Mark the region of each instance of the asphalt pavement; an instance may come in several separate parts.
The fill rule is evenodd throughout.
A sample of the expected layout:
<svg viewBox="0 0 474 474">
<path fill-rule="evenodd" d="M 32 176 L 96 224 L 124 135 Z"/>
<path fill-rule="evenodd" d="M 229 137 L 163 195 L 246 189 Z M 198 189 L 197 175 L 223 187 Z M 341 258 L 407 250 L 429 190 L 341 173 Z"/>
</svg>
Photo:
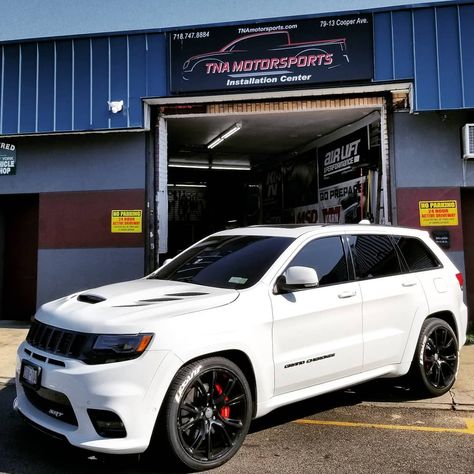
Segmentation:
<svg viewBox="0 0 474 474">
<path fill-rule="evenodd" d="M 426 399 L 418 398 L 408 385 L 404 384 L 402 379 L 381 379 L 350 388 L 345 391 L 350 397 L 351 393 L 359 403 L 381 407 L 422 408 L 474 411 L 474 345 L 465 345 L 461 351 L 460 366 L 458 376 L 455 384 L 451 390 L 443 396 Z M 28 324 L 16 321 L 0 321 L 0 388 L 14 383 L 15 378 L 16 350 L 19 344 L 24 340 L 29 328 Z"/>
</svg>

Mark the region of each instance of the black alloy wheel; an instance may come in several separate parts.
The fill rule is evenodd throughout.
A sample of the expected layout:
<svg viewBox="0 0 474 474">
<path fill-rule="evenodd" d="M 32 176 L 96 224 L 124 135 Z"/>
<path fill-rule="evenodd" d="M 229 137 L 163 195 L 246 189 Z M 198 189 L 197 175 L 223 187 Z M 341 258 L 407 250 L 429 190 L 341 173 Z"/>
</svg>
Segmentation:
<svg viewBox="0 0 474 474">
<path fill-rule="evenodd" d="M 452 328 L 444 321 L 436 318 L 432 318 L 425 321 L 422 327 L 416 351 L 413 369 L 417 369 L 420 388 L 429 394 L 437 396 L 446 393 L 454 384 L 458 369 L 459 361 L 459 350 L 457 338 Z"/>
<path fill-rule="evenodd" d="M 199 470 L 211 469 L 227 462 L 239 449 L 249 429 L 252 411 L 252 399 L 249 385 L 242 371 L 233 363 L 227 359 L 215 357 L 194 362 L 179 371 L 168 392 L 165 413 L 165 422 L 169 443 L 173 453 L 179 462 L 192 469 Z"/>
</svg>

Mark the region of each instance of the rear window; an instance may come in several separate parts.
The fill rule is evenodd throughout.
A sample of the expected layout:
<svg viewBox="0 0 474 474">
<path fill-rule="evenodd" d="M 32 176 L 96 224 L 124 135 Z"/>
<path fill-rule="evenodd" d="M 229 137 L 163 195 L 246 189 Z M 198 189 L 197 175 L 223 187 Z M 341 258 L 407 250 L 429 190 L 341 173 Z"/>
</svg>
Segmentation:
<svg viewBox="0 0 474 474">
<path fill-rule="evenodd" d="M 187 282 L 196 284 L 223 288 L 242 289 L 252 286 L 259 280 L 283 251 L 293 242 L 294 238 L 239 235 L 209 237 L 197 245 L 187 250 L 164 267 L 149 277 L 157 279 Z"/>
<path fill-rule="evenodd" d="M 435 268 L 439 268 L 441 264 L 437 258 L 433 253 L 420 239 L 410 237 L 396 236 L 394 238 L 403 256 L 410 271 L 421 271 Z"/>
<path fill-rule="evenodd" d="M 401 273 L 401 267 L 396 250 L 389 236 L 383 235 L 354 235 L 349 237 L 351 251 L 353 256 L 356 276 L 361 279 L 389 276 Z"/>
</svg>

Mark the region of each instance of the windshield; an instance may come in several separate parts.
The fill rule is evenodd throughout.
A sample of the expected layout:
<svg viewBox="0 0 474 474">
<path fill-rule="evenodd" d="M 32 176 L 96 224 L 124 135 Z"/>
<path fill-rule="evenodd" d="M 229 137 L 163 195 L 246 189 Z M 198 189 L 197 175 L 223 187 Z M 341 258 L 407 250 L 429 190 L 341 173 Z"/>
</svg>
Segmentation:
<svg viewBox="0 0 474 474">
<path fill-rule="evenodd" d="M 157 279 L 187 282 L 201 285 L 235 289 L 243 289 L 254 285 L 264 274 L 276 259 L 290 244 L 295 239 L 284 237 L 252 236 L 243 235 L 233 235 L 211 237 L 191 248 L 149 277 Z"/>
</svg>

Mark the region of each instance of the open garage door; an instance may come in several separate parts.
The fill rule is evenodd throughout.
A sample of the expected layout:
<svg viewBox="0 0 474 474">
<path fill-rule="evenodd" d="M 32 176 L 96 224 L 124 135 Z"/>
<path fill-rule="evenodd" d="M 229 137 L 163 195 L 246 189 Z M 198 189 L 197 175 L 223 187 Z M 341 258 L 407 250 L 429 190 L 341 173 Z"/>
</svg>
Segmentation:
<svg viewBox="0 0 474 474">
<path fill-rule="evenodd" d="M 290 223 L 357 222 L 363 218 L 376 222 L 388 222 L 388 171 L 385 103 L 383 97 L 366 97 L 362 98 L 299 100 L 162 106 L 157 124 L 161 131 L 157 133 L 161 145 L 156 147 L 155 168 L 162 169 L 167 162 L 167 206 L 168 224 L 167 255 L 171 256 L 209 233 L 231 227 L 246 225 Z M 166 129 L 166 141 L 162 136 Z"/>
</svg>

